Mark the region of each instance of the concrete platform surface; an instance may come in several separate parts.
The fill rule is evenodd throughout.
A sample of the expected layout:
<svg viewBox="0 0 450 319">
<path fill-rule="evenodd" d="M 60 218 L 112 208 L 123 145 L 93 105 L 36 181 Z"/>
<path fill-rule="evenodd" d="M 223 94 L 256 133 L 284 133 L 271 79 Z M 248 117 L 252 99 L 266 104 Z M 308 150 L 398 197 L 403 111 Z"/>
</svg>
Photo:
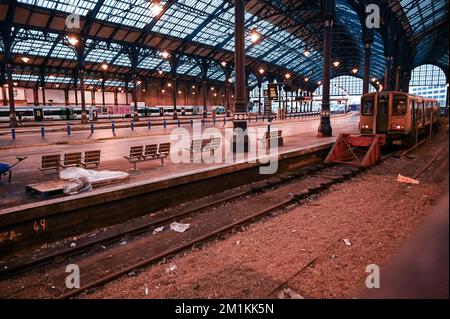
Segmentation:
<svg viewBox="0 0 450 319">
<path fill-rule="evenodd" d="M 0 183 L 0 209 L 40 201 L 42 200 L 25 194 L 25 185 L 54 180 L 58 180 L 57 171 L 43 173 L 38 170 L 42 154 L 62 154 L 71 152 L 101 149 L 101 163 L 98 170 L 114 170 L 125 171 L 130 174 L 130 179 L 119 185 L 127 185 L 142 182 L 146 182 L 163 179 L 167 180 L 181 175 L 190 174 L 199 170 L 213 170 L 225 165 L 221 163 L 188 163 L 174 164 L 170 160 L 165 161 L 165 166 L 161 167 L 159 161 L 151 161 L 138 163 L 138 171 L 132 171 L 132 165 L 123 157 L 129 153 L 130 146 L 169 142 L 170 129 L 154 131 L 149 135 L 92 142 L 90 143 L 38 146 L 4 150 L 0 150 L 0 162 L 9 163 L 15 163 L 15 156 L 29 156 L 25 161 L 14 167 L 12 182 L 9 186 L 4 178 Z M 280 153 L 303 149 L 332 143 L 340 132 L 354 132 L 358 130 L 359 117 L 354 115 L 349 115 L 341 117 L 335 117 L 332 121 L 334 132 L 334 136 L 330 138 L 317 138 L 316 135 L 319 119 L 314 119 L 291 122 L 286 120 L 273 123 L 272 127 L 283 130 L 284 146 L 279 148 Z M 118 186 L 113 184 L 99 188 L 105 191 Z M 223 137 L 224 147 L 229 147 L 228 142 Z M 225 129 L 219 127 L 222 133 Z"/>
</svg>

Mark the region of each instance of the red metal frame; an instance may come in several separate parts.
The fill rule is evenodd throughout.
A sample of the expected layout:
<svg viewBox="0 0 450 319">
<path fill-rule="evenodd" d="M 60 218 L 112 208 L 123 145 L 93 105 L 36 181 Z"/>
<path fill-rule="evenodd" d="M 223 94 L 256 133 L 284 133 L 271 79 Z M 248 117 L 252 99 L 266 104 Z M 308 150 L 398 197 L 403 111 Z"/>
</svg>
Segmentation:
<svg viewBox="0 0 450 319">
<path fill-rule="evenodd" d="M 369 167 L 377 163 L 381 158 L 381 146 L 386 144 L 386 135 L 382 134 L 368 135 L 357 135 L 345 133 L 339 135 L 339 136 L 325 160 L 326 163 L 338 163 L 352 165 L 362 167 Z"/>
</svg>

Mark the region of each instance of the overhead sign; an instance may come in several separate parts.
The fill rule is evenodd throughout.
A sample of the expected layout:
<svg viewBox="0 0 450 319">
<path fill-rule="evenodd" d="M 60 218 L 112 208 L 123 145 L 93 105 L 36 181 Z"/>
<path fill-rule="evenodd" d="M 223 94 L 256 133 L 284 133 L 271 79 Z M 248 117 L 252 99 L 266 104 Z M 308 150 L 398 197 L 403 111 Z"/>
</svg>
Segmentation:
<svg viewBox="0 0 450 319">
<path fill-rule="evenodd" d="M 268 84 L 268 96 L 270 100 L 278 100 L 278 88 L 277 84 Z"/>
</svg>

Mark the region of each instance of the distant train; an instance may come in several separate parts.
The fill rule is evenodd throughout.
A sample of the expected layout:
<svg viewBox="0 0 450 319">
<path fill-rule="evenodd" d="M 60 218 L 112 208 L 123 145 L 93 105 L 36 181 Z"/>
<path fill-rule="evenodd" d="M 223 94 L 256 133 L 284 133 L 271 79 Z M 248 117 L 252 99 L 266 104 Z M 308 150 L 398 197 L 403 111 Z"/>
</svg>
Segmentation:
<svg viewBox="0 0 450 319">
<path fill-rule="evenodd" d="M 386 92 L 369 93 L 362 96 L 361 100 L 360 133 L 383 134 L 387 135 L 387 142 L 396 145 L 410 145 L 415 143 L 417 137 L 432 130 L 436 130 L 438 126 L 440 105 L 437 100 L 409 94 L 401 92 Z"/>
<path fill-rule="evenodd" d="M 22 121 L 49 120 L 54 120 L 81 119 L 81 106 L 24 106 L 22 107 L 16 107 L 16 115 L 21 118 Z M 97 118 L 128 118 L 132 116 L 133 112 L 133 107 L 127 106 L 116 106 L 96 107 L 88 106 L 86 109 L 87 117 L 91 119 L 95 110 Z M 138 106 L 139 117 L 146 117 L 169 116 L 173 115 L 173 106 Z M 178 114 L 187 116 L 194 115 L 194 106 L 177 106 L 177 110 Z M 10 117 L 9 107 L 0 107 L 0 122 L 8 122 Z"/>
</svg>

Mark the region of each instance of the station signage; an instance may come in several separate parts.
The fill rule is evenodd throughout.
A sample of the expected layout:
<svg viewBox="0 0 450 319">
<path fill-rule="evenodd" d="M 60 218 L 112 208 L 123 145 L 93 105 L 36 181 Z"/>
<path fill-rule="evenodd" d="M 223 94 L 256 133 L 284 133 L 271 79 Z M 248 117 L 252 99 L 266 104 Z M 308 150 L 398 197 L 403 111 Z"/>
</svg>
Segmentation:
<svg viewBox="0 0 450 319">
<path fill-rule="evenodd" d="M 278 100 L 278 88 L 277 84 L 268 84 L 268 96 L 270 100 Z"/>
</svg>

